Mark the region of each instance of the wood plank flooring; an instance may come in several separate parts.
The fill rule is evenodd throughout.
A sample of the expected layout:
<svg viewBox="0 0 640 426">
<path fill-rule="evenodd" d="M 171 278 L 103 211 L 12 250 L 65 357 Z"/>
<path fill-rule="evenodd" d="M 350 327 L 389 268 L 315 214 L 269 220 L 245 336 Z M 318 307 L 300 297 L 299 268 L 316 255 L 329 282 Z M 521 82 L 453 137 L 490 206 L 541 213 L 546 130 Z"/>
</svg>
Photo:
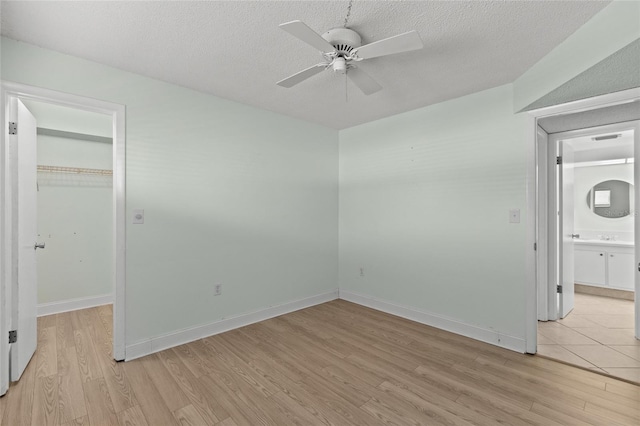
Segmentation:
<svg viewBox="0 0 640 426">
<path fill-rule="evenodd" d="M 538 357 L 519 354 L 343 301 L 337 300 L 124 363 L 111 360 L 111 306 L 106 306 L 39 318 L 39 349 L 19 382 L 12 385 L 7 395 L 0 399 L 1 425 L 213 425 L 228 426 L 251 425 L 497 425 L 640 425 L 640 387 L 605 376 Z"/>
</svg>

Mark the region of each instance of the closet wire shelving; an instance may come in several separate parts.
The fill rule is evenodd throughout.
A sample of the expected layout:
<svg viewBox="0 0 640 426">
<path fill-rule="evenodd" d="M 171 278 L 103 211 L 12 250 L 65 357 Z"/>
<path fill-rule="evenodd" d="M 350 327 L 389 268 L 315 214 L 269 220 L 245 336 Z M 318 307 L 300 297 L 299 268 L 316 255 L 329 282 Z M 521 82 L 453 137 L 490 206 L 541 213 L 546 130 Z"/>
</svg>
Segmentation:
<svg viewBox="0 0 640 426">
<path fill-rule="evenodd" d="M 38 176 L 37 185 L 39 190 L 42 185 L 47 186 L 65 186 L 88 187 L 110 187 L 112 184 L 113 171 L 109 169 L 99 169 L 62 166 L 38 165 L 37 168 Z"/>
<path fill-rule="evenodd" d="M 96 175 L 105 176 L 113 176 L 113 170 L 103 169 L 82 168 L 74 167 L 52 166 L 42 165 L 37 165 L 37 171 L 41 172 L 70 173 L 77 174 Z"/>
</svg>

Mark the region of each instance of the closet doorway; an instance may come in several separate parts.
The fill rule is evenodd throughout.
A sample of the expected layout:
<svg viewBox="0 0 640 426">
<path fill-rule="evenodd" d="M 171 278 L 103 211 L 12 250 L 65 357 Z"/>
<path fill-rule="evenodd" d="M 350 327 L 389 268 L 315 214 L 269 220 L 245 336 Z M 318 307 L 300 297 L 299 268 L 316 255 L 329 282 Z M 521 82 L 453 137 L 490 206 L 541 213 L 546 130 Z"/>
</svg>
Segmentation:
<svg viewBox="0 0 640 426">
<path fill-rule="evenodd" d="M 40 351 L 53 352 L 72 346 L 86 349 L 85 340 L 100 341 L 101 350 L 112 360 L 125 360 L 124 311 L 124 203 L 125 173 L 124 106 L 14 83 L 2 82 L 2 113 L 5 129 L 0 147 L 2 167 L 0 185 L 3 216 L 0 225 L 0 240 L 2 244 L 2 266 L 0 331 L 17 337 L 14 341 L 0 340 L 0 396 L 7 391 L 9 381 L 18 381 L 36 350 L 36 336 L 44 343 Z M 90 321 L 101 326 L 90 331 L 87 326 Z M 57 337 L 68 343 L 58 346 Z M 55 345 L 48 345 L 49 334 Z"/>
<path fill-rule="evenodd" d="M 37 281 L 38 295 L 37 316 L 50 324 L 50 315 L 104 305 L 111 305 L 113 301 L 113 264 L 112 260 L 113 228 L 111 206 L 113 197 L 112 120 L 110 116 L 35 101 L 23 100 L 24 105 L 35 117 L 37 124 L 37 242 L 45 247 L 37 251 Z"/>
</svg>

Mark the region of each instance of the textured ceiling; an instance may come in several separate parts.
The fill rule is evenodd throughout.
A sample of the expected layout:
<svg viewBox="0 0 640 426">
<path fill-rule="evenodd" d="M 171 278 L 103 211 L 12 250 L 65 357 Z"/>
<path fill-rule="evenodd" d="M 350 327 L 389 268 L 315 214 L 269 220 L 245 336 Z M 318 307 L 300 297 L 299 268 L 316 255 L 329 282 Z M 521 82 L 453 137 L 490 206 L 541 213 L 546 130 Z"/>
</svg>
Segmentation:
<svg viewBox="0 0 640 426">
<path fill-rule="evenodd" d="M 280 113 L 340 129 L 512 82 L 610 2 L 595 1 L 355 1 L 353 5 L 348 26 L 362 34 L 364 44 L 414 29 L 418 31 L 425 45 L 423 50 L 364 61 L 360 67 L 383 85 L 383 90 L 367 97 L 343 77 L 324 72 L 290 89 L 277 86 L 276 82 L 321 60 L 317 51 L 278 28 L 278 24 L 299 19 L 320 33 L 344 23 L 348 1 L 200 1 L 58 2 L 2 1 L 2 35 L 15 39 Z"/>
<path fill-rule="evenodd" d="M 638 39 L 586 70 L 525 108 L 525 110 L 531 110 L 572 101 L 637 87 L 640 87 L 640 39 Z"/>
</svg>

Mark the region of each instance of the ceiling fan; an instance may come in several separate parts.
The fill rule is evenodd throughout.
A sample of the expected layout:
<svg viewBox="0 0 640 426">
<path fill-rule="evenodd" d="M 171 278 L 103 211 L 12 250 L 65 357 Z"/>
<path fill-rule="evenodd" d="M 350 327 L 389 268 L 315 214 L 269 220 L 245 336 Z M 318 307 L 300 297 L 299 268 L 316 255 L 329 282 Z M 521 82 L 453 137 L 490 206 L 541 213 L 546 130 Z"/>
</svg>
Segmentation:
<svg viewBox="0 0 640 426">
<path fill-rule="evenodd" d="M 335 73 L 344 74 L 367 96 L 383 89 L 378 83 L 355 64 L 363 60 L 415 50 L 423 48 L 423 43 L 417 31 L 411 31 L 361 46 L 361 36 L 355 31 L 345 27 L 332 29 L 321 35 L 317 33 L 301 21 L 297 20 L 281 24 L 279 27 L 299 39 L 321 51 L 324 61 L 277 82 L 280 86 L 289 88 L 327 69 L 332 69 Z"/>
</svg>

